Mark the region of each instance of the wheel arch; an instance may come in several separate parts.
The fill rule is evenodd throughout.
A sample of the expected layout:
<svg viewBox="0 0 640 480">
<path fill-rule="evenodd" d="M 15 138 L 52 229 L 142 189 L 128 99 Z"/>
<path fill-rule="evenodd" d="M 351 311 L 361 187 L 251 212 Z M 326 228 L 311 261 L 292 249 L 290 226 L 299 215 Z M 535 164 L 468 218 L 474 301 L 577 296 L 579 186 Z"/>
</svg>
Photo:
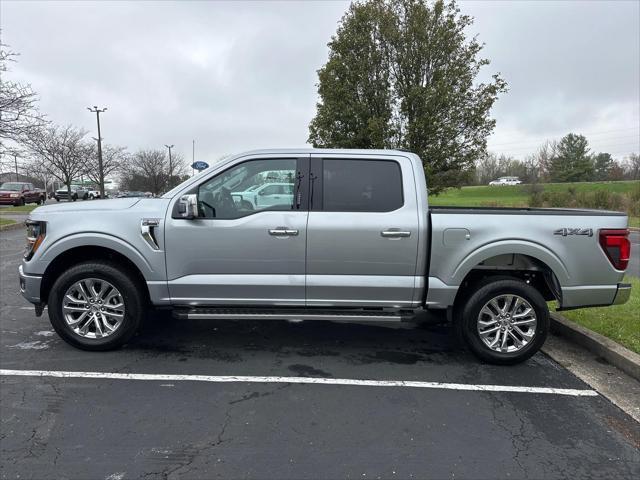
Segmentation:
<svg viewBox="0 0 640 480">
<path fill-rule="evenodd" d="M 569 278 L 568 271 L 563 263 L 553 252 L 542 246 L 528 242 L 513 244 L 502 242 L 498 244 L 492 244 L 476 251 L 460 263 L 454 274 L 454 280 L 460 287 L 456 295 L 455 304 L 459 303 L 461 299 L 467 296 L 471 286 L 490 277 L 513 277 L 518 278 L 532 285 L 543 295 L 546 300 L 562 300 L 562 290 L 561 285 L 566 283 Z"/>
<path fill-rule="evenodd" d="M 101 260 L 110 262 L 117 265 L 131 275 L 140 288 L 147 303 L 149 302 L 150 296 L 145 276 L 140 268 L 138 264 L 122 253 L 106 246 L 100 245 L 81 245 L 71 247 L 57 254 L 53 260 L 47 265 L 42 278 L 40 290 L 40 298 L 43 303 L 47 303 L 49 293 L 53 284 L 62 272 L 73 266 L 85 261 L 92 261 Z"/>
</svg>

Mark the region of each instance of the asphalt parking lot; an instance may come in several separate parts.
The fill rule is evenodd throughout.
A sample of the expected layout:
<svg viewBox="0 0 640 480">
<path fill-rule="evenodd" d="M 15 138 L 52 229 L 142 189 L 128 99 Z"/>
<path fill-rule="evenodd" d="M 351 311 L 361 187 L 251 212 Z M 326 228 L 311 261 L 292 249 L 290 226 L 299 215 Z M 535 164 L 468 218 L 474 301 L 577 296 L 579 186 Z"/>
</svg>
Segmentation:
<svg viewBox="0 0 640 480">
<path fill-rule="evenodd" d="M 53 332 L 45 315 L 38 319 L 19 293 L 16 272 L 23 246 L 22 230 L 0 232 L 0 369 L 53 372 L 97 372 L 94 378 L 0 375 L 0 477 L 5 478 L 273 478 L 635 478 L 640 472 L 640 425 L 563 368 L 540 352 L 523 365 L 508 367 L 485 366 L 458 348 L 446 327 L 378 326 L 316 322 L 298 323 L 276 322 L 177 321 L 164 314 L 152 314 L 132 343 L 118 352 L 86 353 L 66 345 Z M 414 381 L 425 387 L 337 384 L 343 379 Z M 126 373 L 170 375 L 162 379 L 112 378 Z M 269 384 L 249 379 L 219 381 L 230 376 L 269 377 Z M 294 383 L 278 378 L 327 379 L 327 383 Z M 483 391 L 488 386 L 513 386 L 515 391 Z M 194 381 L 195 374 L 211 381 Z"/>
</svg>

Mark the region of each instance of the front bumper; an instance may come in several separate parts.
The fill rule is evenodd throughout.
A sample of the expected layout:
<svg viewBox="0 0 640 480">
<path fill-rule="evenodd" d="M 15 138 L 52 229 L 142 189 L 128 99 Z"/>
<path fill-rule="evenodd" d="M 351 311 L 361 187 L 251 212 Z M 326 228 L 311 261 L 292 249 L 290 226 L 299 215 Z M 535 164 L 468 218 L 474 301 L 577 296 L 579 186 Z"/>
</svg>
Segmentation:
<svg viewBox="0 0 640 480">
<path fill-rule="evenodd" d="M 40 304 L 40 289 L 42 280 L 42 276 L 34 275 L 29 275 L 24 273 L 22 265 L 20 265 L 18 269 L 20 286 L 20 290 L 24 298 L 28 301 L 35 304 Z"/>
<path fill-rule="evenodd" d="M 0 198 L 0 204 L 5 205 L 19 205 L 20 203 L 20 198 L 15 198 L 4 197 Z"/>
<path fill-rule="evenodd" d="M 632 286 L 631 284 L 619 283 L 617 287 L 617 291 L 613 301 L 612 305 L 618 305 L 626 303 L 630 297 Z"/>
</svg>

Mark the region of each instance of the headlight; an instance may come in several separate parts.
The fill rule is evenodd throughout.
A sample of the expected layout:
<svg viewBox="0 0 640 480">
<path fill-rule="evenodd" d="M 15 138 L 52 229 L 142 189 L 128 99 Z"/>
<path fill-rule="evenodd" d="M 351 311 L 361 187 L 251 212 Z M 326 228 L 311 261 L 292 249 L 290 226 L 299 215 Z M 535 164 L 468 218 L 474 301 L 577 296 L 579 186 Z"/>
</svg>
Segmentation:
<svg viewBox="0 0 640 480">
<path fill-rule="evenodd" d="M 17 198 L 21 195 L 17 193 L 13 193 L 9 195 L 11 196 L 9 197 L 13 198 Z"/>
<path fill-rule="evenodd" d="M 38 249 L 45 237 L 46 233 L 46 222 L 27 220 L 25 224 L 27 228 L 27 242 L 25 247 L 24 258 L 28 261 Z"/>
</svg>

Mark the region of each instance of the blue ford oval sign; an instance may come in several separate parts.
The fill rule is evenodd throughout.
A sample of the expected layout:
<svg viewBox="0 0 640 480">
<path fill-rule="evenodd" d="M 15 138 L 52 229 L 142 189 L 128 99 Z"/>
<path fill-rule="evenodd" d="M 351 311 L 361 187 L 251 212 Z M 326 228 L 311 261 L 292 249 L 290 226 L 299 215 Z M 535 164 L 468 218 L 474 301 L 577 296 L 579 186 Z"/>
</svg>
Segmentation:
<svg viewBox="0 0 640 480">
<path fill-rule="evenodd" d="M 202 161 L 197 161 L 192 164 L 192 168 L 193 168 L 200 171 L 205 169 L 209 167 L 209 166 L 206 162 Z"/>
</svg>

